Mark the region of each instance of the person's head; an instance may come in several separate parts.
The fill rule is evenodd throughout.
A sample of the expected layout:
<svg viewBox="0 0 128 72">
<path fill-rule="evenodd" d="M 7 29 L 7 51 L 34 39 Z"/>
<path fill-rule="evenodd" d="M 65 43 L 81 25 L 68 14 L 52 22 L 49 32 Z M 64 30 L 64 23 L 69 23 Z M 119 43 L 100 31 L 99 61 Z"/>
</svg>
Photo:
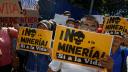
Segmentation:
<svg viewBox="0 0 128 72">
<path fill-rule="evenodd" d="M 80 22 L 81 21 L 77 20 L 75 22 L 75 28 L 79 28 L 80 24 Z"/>
<path fill-rule="evenodd" d="M 68 16 L 70 19 L 71 15 L 71 12 L 69 11 L 65 11 L 64 14 L 64 16 Z"/>
<path fill-rule="evenodd" d="M 51 29 L 49 30 L 54 31 L 55 31 L 56 26 L 56 22 L 53 20 L 49 20 L 50 26 L 51 24 Z"/>
<path fill-rule="evenodd" d="M 75 19 L 71 18 L 69 18 L 66 22 L 66 26 L 74 28 L 75 23 Z"/>
<path fill-rule="evenodd" d="M 95 17 L 91 16 L 86 16 L 82 18 L 81 21 L 80 29 L 86 30 L 89 31 L 96 31 L 98 27 L 98 22 Z"/>
<path fill-rule="evenodd" d="M 128 38 L 124 38 L 123 41 L 122 46 L 128 47 Z"/>
<path fill-rule="evenodd" d="M 123 38 L 120 36 L 115 35 L 113 40 L 112 49 L 112 50 L 114 54 L 120 46 L 123 41 Z"/>
<path fill-rule="evenodd" d="M 50 26 L 51 27 L 48 21 L 46 20 L 42 20 L 42 22 L 41 20 L 37 26 L 37 28 L 45 30 L 50 30 Z"/>
</svg>

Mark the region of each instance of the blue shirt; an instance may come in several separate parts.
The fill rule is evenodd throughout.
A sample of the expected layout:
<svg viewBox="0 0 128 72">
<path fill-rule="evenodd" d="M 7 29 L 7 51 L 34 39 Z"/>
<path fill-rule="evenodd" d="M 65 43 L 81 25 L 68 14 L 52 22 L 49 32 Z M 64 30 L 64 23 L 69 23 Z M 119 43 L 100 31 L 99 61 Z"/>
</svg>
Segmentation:
<svg viewBox="0 0 128 72">
<path fill-rule="evenodd" d="M 126 59 L 128 55 L 128 49 L 127 48 L 123 48 L 121 47 L 115 52 L 116 53 L 110 56 L 112 57 L 114 61 L 113 72 L 121 72 L 121 67 L 122 63 L 121 65 L 122 61 L 122 53 L 121 55 L 122 50 L 124 50 L 125 58 L 124 56 L 124 61 L 126 64 Z"/>
<path fill-rule="evenodd" d="M 39 54 L 29 53 L 29 55 L 26 67 L 27 72 L 47 72 L 48 68 L 48 66 L 51 60 L 49 56 L 47 55 L 43 55 Z"/>
</svg>

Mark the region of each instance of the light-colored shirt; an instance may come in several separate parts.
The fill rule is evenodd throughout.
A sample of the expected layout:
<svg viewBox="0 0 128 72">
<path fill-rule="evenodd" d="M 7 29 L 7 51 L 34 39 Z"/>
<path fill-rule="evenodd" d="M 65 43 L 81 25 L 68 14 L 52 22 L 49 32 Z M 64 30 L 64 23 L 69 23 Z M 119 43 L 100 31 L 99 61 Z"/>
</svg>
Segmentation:
<svg viewBox="0 0 128 72">
<path fill-rule="evenodd" d="M 102 72 L 98 69 L 85 66 L 81 66 L 76 64 L 74 64 L 63 62 L 56 61 L 52 61 L 49 65 L 49 66 L 53 71 L 57 71 L 61 69 L 61 72 Z"/>
</svg>

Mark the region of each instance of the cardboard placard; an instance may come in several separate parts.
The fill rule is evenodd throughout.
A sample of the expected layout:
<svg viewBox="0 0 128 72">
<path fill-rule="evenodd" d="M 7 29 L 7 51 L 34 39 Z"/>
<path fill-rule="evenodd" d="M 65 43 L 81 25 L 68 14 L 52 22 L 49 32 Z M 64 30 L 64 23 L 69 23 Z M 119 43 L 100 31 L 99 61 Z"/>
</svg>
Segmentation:
<svg viewBox="0 0 128 72">
<path fill-rule="evenodd" d="M 64 61 L 72 63 L 77 63 L 75 64 L 90 66 L 95 67 L 99 66 L 97 67 L 102 67 L 100 63 L 99 64 L 99 59 L 105 57 L 105 55 L 110 55 L 111 45 L 112 47 L 113 36 L 109 35 L 102 34 L 91 32 L 89 32 L 85 31 L 72 28 L 62 26 L 58 25 L 56 29 L 56 33 L 53 47 L 52 56 L 53 60 L 57 60 Z"/>
<path fill-rule="evenodd" d="M 127 38 L 128 36 L 128 23 L 125 19 L 121 17 L 116 17 L 112 16 L 110 17 L 105 17 L 104 22 L 103 33 L 107 33 L 113 35 L 117 35 Z"/>
<path fill-rule="evenodd" d="M 45 55 L 50 54 L 48 52 L 48 48 L 50 48 L 51 44 L 52 36 L 52 32 L 47 30 L 38 29 L 32 28 L 21 27 L 19 30 L 19 34 L 17 44 L 17 50 L 21 50 L 28 51 L 41 54 L 47 54 Z"/>
</svg>

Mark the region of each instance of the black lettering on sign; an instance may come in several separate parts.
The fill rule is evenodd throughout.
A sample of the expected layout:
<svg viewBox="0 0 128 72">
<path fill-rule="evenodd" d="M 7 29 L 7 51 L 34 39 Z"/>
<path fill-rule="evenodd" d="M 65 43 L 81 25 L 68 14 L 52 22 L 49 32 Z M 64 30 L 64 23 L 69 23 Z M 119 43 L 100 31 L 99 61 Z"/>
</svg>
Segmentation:
<svg viewBox="0 0 128 72">
<path fill-rule="evenodd" d="M 67 44 L 66 49 L 68 50 L 65 50 L 69 53 L 70 53 L 74 54 L 75 52 L 75 46 L 74 46 Z"/>
<path fill-rule="evenodd" d="M 61 31 L 60 38 L 60 40 L 64 39 L 64 41 L 74 42 L 73 41 L 74 39 L 75 43 L 75 44 L 80 45 L 81 43 L 81 41 L 82 43 L 85 37 L 84 33 L 81 31 L 79 31 L 75 32 L 75 30 L 69 29 L 67 28 L 65 33 L 65 37 L 64 35 L 64 31 Z"/>
<path fill-rule="evenodd" d="M 58 51 L 61 51 L 66 52 L 71 54 L 80 55 L 87 57 L 99 59 L 101 56 L 103 58 L 105 56 L 105 52 L 102 52 L 95 50 L 95 47 L 87 48 L 83 48 L 78 46 L 74 46 L 69 44 L 62 43 L 60 42 L 58 46 Z"/>
<path fill-rule="evenodd" d="M 56 55 L 57 59 L 61 60 L 65 60 L 69 62 L 73 62 L 83 64 L 84 66 L 84 64 L 88 65 L 99 66 L 97 67 L 102 67 L 102 66 L 99 61 L 100 60 L 95 60 L 87 58 L 83 58 L 75 56 L 68 55 L 59 53 L 56 53 Z"/>
<path fill-rule="evenodd" d="M 89 50 L 90 49 L 84 48 L 82 54 L 82 56 L 88 56 Z"/>
<path fill-rule="evenodd" d="M 24 30 L 23 29 L 22 35 L 34 37 L 36 34 L 36 30 L 35 29 L 27 28 Z"/>
<path fill-rule="evenodd" d="M 62 40 L 64 32 L 65 31 L 61 31 L 60 40 Z"/>
<path fill-rule="evenodd" d="M 69 42 L 73 42 L 73 37 L 75 33 L 75 30 L 72 30 L 67 28 L 66 31 L 64 39 L 64 41 L 67 41 L 69 38 Z"/>
<path fill-rule="evenodd" d="M 24 43 L 37 45 L 41 46 L 44 45 L 42 46 L 47 46 L 48 42 L 48 41 L 43 40 L 40 38 L 41 39 L 36 39 L 25 37 L 21 37 L 21 38 L 20 42 Z"/>
<path fill-rule="evenodd" d="M 105 53 L 104 51 L 101 55 L 101 58 L 104 58 L 105 57 Z"/>
<path fill-rule="evenodd" d="M 92 41 L 88 41 L 89 44 L 95 44 L 95 41 L 91 40 Z"/>
<path fill-rule="evenodd" d="M 93 49 L 96 47 L 91 47 L 90 54 L 89 52 L 89 57 L 92 57 L 93 51 Z"/>
<path fill-rule="evenodd" d="M 119 25 L 106 25 L 106 29 L 117 29 Z"/>
<path fill-rule="evenodd" d="M 75 32 L 74 36 L 75 44 L 80 45 L 82 43 L 80 42 L 84 42 L 83 41 L 85 37 L 85 36 L 82 31 L 77 31 L 79 32 Z"/>
<path fill-rule="evenodd" d="M 121 20 L 120 17 L 110 17 L 107 22 L 107 24 L 113 23 L 111 24 L 118 24 L 120 21 Z"/>
<path fill-rule="evenodd" d="M 97 51 L 93 54 L 92 58 L 96 58 L 99 59 L 100 55 L 99 51 Z"/>
<path fill-rule="evenodd" d="M 77 47 L 76 50 L 75 54 L 80 55 L 81 55 L 81 53 L 82 47 Z"/>
<path fill-rule="evenodd" d="M 60 43 L 59 42 L 58 49 L 59 50 L 61 50 L 65 52 L 66 48 L 65 50 L 66 44 L 63 44 L 63 45 Z"/>
<path fill-rule="evenodd" d="M 115 25 L 106 25 L 106 29 L 111 30 L 119 30 L 123 32 L 127 33 L 127 28 L 126 30 L 125 26 Z"/>
</svg>

